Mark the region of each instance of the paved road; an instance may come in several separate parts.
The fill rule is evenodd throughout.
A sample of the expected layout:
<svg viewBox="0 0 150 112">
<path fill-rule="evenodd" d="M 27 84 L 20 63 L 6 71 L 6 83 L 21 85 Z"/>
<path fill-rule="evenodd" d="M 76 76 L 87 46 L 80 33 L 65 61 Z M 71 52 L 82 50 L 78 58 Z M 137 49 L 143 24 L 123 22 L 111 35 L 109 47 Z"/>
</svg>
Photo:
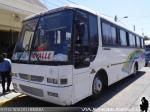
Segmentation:
<svg viewBox="0 0 150 112">
<path fill-rule="evenodd" d="M 139 110 L 139 104 L 141 103 L 141 99 L 144 95 L 150 102 L 150 68 L 145 68 L 136 76 L 130 76 L 116 83 L 109 87 L 105 90 L 100 98 L 96 100 L 92 100 L 90 97 L 85 99 L 74 105 L 72 106 L 75 107 L 94 107 L 98 109 L 105 108 L 120 108 L 131 109 L 135 109 L 135 108 Z M 2 96 L 0 98 L 0 102 L 1 106 L 6 107 L 58 107 L 58 105 L 53 104 L 42 101 L 32 98 L 28 96 L 22 95 L 17 98 L 10 100 L 9 99 L 9 93 L 8 95 Z M 8 99 L 7 101 L 3 101 L 3 103 L 1 103 L 3 97 L 8 97 Z M 14 93 L 10 93 L 18 96 L 19 94 Z M 11 95 L 10 96 L 11 98 Z"/>
</svg>

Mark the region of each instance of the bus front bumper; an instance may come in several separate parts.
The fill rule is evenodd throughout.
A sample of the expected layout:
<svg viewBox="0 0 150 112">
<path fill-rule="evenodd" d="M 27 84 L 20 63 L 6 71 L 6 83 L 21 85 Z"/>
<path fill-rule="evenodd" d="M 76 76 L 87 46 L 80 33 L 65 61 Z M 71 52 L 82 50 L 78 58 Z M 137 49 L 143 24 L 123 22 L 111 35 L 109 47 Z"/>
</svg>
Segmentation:
<svg viewBox="0 0 150 112">
<path fill-rule="evenodd" d="M 22 93 L 23 93 L 32 97 L 45 101 L 50 102 L 56 104 L 62 105 L 64 106 L 73 104 L 72 103 L 72 85 L 68 86 L 52 86 L 43 84 L 35 83 L 31 82 L 18 79 L 14 78 L 13 77 L 12 84 L 13 82 L 13 86 L 15 90 L 16 91 Z"/>
</svg>

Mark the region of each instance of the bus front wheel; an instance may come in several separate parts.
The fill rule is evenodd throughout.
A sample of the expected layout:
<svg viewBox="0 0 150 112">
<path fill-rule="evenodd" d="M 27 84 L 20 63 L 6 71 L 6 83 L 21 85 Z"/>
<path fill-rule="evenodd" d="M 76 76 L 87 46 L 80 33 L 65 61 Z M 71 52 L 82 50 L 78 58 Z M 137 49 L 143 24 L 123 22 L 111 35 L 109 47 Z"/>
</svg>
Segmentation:
<svg viewBox="0 0 150 112">
<path fill-rule="evenodd" d="M 98 98 L 101 94 L 103 90 L 103 86 L 102 77 L 98 75 L 96 75 L 93 82 L 93 98 Z"/>
</svg>

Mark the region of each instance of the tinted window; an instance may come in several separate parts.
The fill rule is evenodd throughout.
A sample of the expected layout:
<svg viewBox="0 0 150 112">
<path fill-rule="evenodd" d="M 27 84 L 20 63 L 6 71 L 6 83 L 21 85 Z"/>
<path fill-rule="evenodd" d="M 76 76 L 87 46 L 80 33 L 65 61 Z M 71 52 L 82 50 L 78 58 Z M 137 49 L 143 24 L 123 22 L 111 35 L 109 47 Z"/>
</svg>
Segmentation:
<svg viewBox="0 0 150 112">
<path fill-rule="evenodd" d="M 129 43 L 131 47 L 135 47 L 135 36 L 133 34 L 129 33 Z"/>
<path fill-rule="evenodd" d="M 40 18 L 35 37 L 35 39 L 33 51 L 31 55 L 31 61 L 69 61 L 70 57 L 71 45 L 71 34 L 72 28 L 71 30 L 72 22 L 72 11 L 68 10 L 69 11 L 64 11 L 57 13 L 56 13 L 49 15 L 44 16 Z M 42 57 L 43 53 L 45 55 L 49 55 L 49 57 Z"/>
<path fill-rule="evenodd" d="M 137 47 L 140 47 L 140 39 L 137 35 L 136 37 L 136 41 Z"/>
<path fill-rule="evenodd" d="M 116 28 L 110 25 L 103 22 L 102 25 L 102 34 L 103 40 L 103 44 L 108 45 L 114 45 L 118 44 L 118 42 L 116 32 Z"/>
<path fill-rule="evenodd" d="M 144 39 L 141 39 L 141 47 L 144 48 Z"/>
<path fill-rule="evenodd" d="M 118 44 L 116 32 L 116 28 L 115 27 L 111 27 L 111 31 L 112 43 L 114 45 Z"/>
<path fill-rule="evenodd" d="M 95 57 L 97 52 L 98 46 L 98 30 L 97 21 L 97 17 L 92 15 L 89 15 L 89 24 L 90 38 L 90 43 L 91 53 L 92 57 L 91 55 L 91 59 L 92 61 Z"/>
<path fill-rule="evenodd" d="M 103 40 L 103 44 L 107 44 L 108 45 L 112 44 L 111 32 L 111 28 L 110 25 L 106 24 L 107 23 L 102 23 L 102 30 Z"/>
<path fill-rule="evenodd" d="M 122 46 L 127 46 L 127 45 L 126 32 L 124 30 L 120 30 L 120 42 Z"/>
<path fill-rule="evenodd" d="M 25 61 L 29 60 L 29 53 L 28 51 L 30 50 L 32 41 L 33 39 L 34 33 L 39 20 L 40 19 L 32 19 L 34 20 L 29 20 L 24 22 L 23 25 L 23 27 L 18 40 L 16 44 L 15 52 L 14 53 L 12 59 L 15 60 L 20 60 Z"/>
</svg>

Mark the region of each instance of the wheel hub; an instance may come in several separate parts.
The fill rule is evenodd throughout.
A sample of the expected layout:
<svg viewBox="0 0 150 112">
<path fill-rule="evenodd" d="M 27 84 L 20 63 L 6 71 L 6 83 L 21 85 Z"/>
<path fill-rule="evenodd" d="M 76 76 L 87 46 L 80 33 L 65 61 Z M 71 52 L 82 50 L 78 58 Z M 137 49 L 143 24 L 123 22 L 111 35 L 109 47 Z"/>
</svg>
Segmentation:
<svg viewBox="0 0 150 112">
<path fill-rule="evenodd" d="M 101 92 L 102 88 L 102 84 L 101 80 L 97 77 L 96 76 L 94 83 L 94 93 L 96 93 L 96 94 Z"/>
</svg>

